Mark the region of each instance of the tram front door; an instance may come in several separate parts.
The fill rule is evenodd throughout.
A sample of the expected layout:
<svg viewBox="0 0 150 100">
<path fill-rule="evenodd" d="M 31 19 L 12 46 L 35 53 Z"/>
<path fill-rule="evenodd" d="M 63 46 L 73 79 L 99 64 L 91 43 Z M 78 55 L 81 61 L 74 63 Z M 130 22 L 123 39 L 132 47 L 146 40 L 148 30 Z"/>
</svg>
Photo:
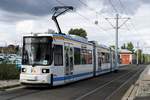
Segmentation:
<svg viewBox="0 0 150 100">
<path fill-rule="evenodd" d="M 74 79 L 71 77 L 73 74 L 73 61 L 74 57 L 73 54 L 74 56 L 73 52 L 73 48 L 71 44 L 69 43 L 65 43 L 64 49 L 65 63 L 65 75 L 67 76 L 65 80 L 66 81 L 70 81 Z"/>
</svg>

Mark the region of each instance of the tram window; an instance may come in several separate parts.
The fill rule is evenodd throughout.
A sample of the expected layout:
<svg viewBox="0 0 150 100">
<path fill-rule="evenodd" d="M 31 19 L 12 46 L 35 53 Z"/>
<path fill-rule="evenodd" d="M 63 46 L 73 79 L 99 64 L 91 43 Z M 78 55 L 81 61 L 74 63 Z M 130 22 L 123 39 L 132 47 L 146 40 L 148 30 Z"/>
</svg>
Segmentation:
<svg viewBox="0 0 150 100">
<path fill-rule="evenodd" d="M 92 50 L 82 49 L 81 54 L 81 60 L 82 64 L 92 64 Z"/>
<path fill-rule="evenodd" d="M 81 52 L 81 62 L 82 64 L 86 64 L 86 49 L 82 49 Z"/>
<path fill-rule="evenodd" d="M 54 65 L 57 66 L 62 66 L 63 64 L 63 49 L 62 45 L 54 45 Z"/>
<path fill-rule="evenodd" d="M 111 62 L 109 60 L 109 53 L 106 53 L 106 63 L 107 63 Z"/>
<path fill-rule="evenodd" d="M 87 59 L 86 57 L 87 61 L 87 64 L 92 64 L 92 50 L 87 50 Z"/>
<path fill-rule="evenodd" d="M 109 59 L 109 53 L 105 53 L 103 52 L 101 53 L 102 57 L 102 63 L 109 63 L 110 62 Z"/>
<path fill-rule="evenodd" d="M 77 65 L 81 64 L 81 57 L 80 54 L 81 56 L 80 51 L 81 51 L 80 48 L 74 48 L 74 64 Z"/>
<path fill-rule="evenodd" d="M 102 59 L 101 54 L 102 53 L 98 52 L 98 67 L 100 67 L 102 62 Z"/>
<path fill-rule="evenodd" d="M 74 49 L 70 48 L 70 55 L 73 55 L 73 50 Z"/>
<path fill-rule="evenodd" d="M 51 65 L 53 60 L 52 47 L 52 40 L 51 40 L 47 37 L 25 37 L 23 41 L 23 48 L 22 63 L 24 65 Z"/>
</svg>

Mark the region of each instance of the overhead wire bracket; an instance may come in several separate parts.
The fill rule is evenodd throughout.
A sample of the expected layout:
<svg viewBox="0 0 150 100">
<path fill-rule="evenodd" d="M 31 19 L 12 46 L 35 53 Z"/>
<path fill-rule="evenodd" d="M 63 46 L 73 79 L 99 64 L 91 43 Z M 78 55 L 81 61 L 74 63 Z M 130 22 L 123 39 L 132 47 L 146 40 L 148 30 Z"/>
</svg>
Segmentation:
<svg viewBox="0 0 150 100">
<path fill-rule="evenodd" d="M 58 22 L 57 17 L 58 17 L 63 14 L 70 10 L 73 10 L 73 7 L 71 6 L 57 6 L 53 8 L 52 9 L 52 10 L 54 13 L 52 17 L 52 19 L 55 23 L 58 30 L 58 33 L 61 34 L 62 34 L 62 32 Z"/>
</svg>

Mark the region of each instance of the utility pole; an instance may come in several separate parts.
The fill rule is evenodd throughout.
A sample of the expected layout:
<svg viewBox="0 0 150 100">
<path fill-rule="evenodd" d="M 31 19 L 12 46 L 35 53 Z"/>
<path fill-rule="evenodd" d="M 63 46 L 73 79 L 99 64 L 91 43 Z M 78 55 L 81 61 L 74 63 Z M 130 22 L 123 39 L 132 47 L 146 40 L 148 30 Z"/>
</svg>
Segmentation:
<svg viewBox="0 0 150 100">
<path fill-rule="evenodd" d="M 118 60 L 119 62 L 118 57 L 118 33 L 119 29 L 131 18 L 119 18 L 119 14 L 116 14 L 116 18 L 105 18 L 109 23 L 115 30 L 116 31 L 115 42 L 115 69 L 117 72 L 118 68 Z M 116 21 L 116 25 L 115 26 L 108 20 L 110 19 L 115 19 Z M 119 24 L 119 19 L 125 19 L 125 20 L 120 26 Z"/>
<path fill-rule="evenodd" d="M 116 71 L 118 68 L 118 32 L 119 28 L 118 24 L 119 14 L 116 14 L 116 38 L 115 45 L 116 43 L 115 50 L 115 58 L 116 62 L 115 60 Z"/>
</svg>

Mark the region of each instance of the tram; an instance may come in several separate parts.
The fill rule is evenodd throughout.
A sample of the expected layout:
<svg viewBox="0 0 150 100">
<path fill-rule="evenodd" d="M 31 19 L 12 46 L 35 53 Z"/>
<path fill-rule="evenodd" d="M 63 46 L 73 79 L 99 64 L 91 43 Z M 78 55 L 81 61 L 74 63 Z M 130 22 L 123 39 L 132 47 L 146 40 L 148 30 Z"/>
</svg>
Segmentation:
<svg viewBox="0 0 150 100">
<path fill-rule="evenodd" d="M 101 74 L 109 72 L 114 71 L 116 70 L 114 64 L 114 50 L 111 49 L 103 45 L 99 45 L 96 41 L 88 41 L 88 39 L 74 35 L 58 34 L 59 33 L 47 34 L 42 33 L 44 34 L 30 34 L 26 36 L 23 37 L 23 45 L 22 60 L 22 64 L 20 77 L 20 81 L 21 83 L 26 85 L 27 84 L 31 85 L 38 84 L 54 86 L 65 84 L 92 77 L 97 76 Z"/>
<path fill-rule="evenodd" d="M 38 84 L 47 84 L 56 85 L 63 84 L 83 79 L 95 76 L 115 70 L 114 65 L 114 51 L 107 47 L 102 45 L 98 45 L 95 41 L 86 41 L 88 40 L 81 37 L 57 34 L 35 34 L 37 35 L 24 36 L 23 41 L 23 45 L 22 66 L 22 71 L 20 75 L 20 79 L 21 83 Z"/>
</svg>

